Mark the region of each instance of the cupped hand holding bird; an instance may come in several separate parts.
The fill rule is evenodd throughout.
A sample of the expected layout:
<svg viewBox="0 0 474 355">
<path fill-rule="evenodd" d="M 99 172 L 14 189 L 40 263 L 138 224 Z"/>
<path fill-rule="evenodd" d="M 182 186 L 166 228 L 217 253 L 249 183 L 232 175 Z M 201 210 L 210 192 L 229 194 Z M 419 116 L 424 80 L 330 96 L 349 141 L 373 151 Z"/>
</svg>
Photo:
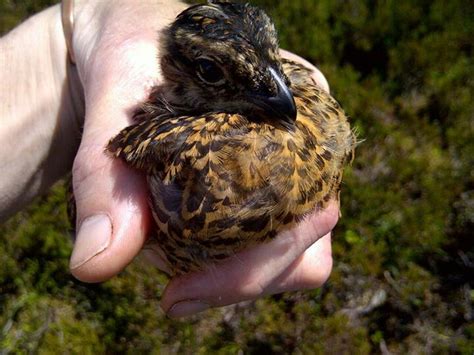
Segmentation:
<svg viewBox="0 0 474 355">
<path fill-rule="evenodd" d="M 74 192 L 77 206 L 77 235 L 70 265 L 72 273 L 79 279 L 88 282 L 97 282 L 106 280 L 123 270 L 143 248 L 150 232 L 151 221 L 147 199 L 146 183 L 143 177 L 120 161 L 105 154 L 104 149 L 111 137 L 130 124 L 135 108 L 147 98 L 152 87 L 160 82 L 157 39 L 157 33 L 172 21 L 186 6 L 169 0 L 166 7 L 156 2 L 130 1 L 121 0 L 113 2 L 77 2 L 73 47 L 78 74 L 84 89 L 86 112 L 82 141 L 74 162 L 73 173 Z M 291 230 L 283 232 L 279 237 L 267 244 L 253 247 L 205 271 L 193 273 L 171 279 L 162 298 L 162 308 L 169 315 L 174 317 L 192 314 L 210 307 L 221 306 L 284 291 L 320 287 L 328 278 L 332 265 L 330 233 L 338 220 L 338 206 L 335 201 L 325 209 L 314 214 Z M 160 252 L 147 249 L 150 259 L 159 267 L 164 265 Z M 321 73 L 313 67 L 314 79 L 328 91 L 327 83 Z M 311 65 L 291 53 L 283 52 L 284 57 L 290 57 L 306 65 Z"/>
</svg>

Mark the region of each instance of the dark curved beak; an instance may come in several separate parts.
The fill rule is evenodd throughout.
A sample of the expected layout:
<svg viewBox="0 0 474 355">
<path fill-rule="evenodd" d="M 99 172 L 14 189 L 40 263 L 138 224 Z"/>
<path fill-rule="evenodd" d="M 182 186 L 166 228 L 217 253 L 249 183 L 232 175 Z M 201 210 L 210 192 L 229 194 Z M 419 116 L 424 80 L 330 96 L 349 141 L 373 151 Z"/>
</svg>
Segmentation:
<svg viewBox="0 0 474 355">
<path fill-rule="evenodd" d="M 272 68 L 269 68 L 270 72 L 277 87 L 278 93 L 276 96 L 254 95 L 250 98 L 251 102 L 255 104 L 262 112 L 266 119 L 274 119 L 279 121 L 285 128 L 292 128 L 297 116 L 297 111 L 295 101 L 292 93 L 279 74 Z"/>
</svg>

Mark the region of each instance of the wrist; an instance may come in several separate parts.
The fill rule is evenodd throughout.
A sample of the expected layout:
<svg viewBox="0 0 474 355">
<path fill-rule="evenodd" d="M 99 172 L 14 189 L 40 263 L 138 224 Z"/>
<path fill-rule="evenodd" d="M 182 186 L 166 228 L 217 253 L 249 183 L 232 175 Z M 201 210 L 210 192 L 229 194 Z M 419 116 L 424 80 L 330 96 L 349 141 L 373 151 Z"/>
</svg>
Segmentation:
<svg viewBox="0 0 474 355">
<path fill-rule="evenodd" d="M 84 115 L 85 113 L 83 88 L 78 75 L 76 66 L 72 63 L 66 41 L 66 34 L 61 20 L 62 12 L 61 5 L 57 5 L 53 7 L 54 11 L 53 17 L 50 22 L 56 24 L 49 29 L 49 39 L 51 51 L 51 57 L 52 67 L 56 69 L 55 84 L 57 92 L 62 92 L 61 101 L 61 112 L 59 116 L 60 121 L 66 125 L 74 128 L 77 138 L 80 138 L 81 133 L 84 121 Z"/>
<path fill-rule="evenodd" d="M 4 172 L 0 178 L 0 220 L 10 215 L 30 201 L 34 196 L 45 191 L 53 183 L 69 170 L 79 142 L 80 123 L 77 119 L 81 116 L 80 90 L 74 80 L 68 82 L 65 42 L 62 31 L 59 6 L 54 6 L 32 17 L 0 39 L 0 75 L 3 87 L 9 89 L 0 91 L 0 115 L 2 122 L 0 129 L 0 138 L 2 145 L 0 152 L 0 160 L 4 165 Z"/>
</svg>

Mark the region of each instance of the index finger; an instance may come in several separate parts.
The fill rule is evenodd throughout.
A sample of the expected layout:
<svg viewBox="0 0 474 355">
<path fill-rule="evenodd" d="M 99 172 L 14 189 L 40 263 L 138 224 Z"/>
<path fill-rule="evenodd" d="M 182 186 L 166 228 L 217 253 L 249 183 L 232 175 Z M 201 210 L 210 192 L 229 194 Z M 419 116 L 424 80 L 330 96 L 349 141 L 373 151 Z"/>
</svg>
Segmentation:
<svg viewBox="0 0 474 355">
<path fill-rule="evenodd" d="M 292 60 L 300 63 L 314 72 L 312 76 L 316 84 L 317 84 L 322 88 L 329 93 L 330 91 L 329 85 L 327 80 L 321 71 L 312 64 L 303 58 L 293 53 L 286 50 L 280 49 L 280 53 L 284 58 Z"/>
<path fill-rule="evenodd" d="M 326 208 L 314 213 L 291 230 L 282 233 L 269 243 L 262 244 L 239 253 L 232 257 L 216 265 L 212 265 L 205 271 L 185 275 L 171 280 L 164 292 L 161 304 L 162 309 L 173 317 L 198 312 L 194 310 L 188 313 L 190 305 L 208 307 L 222 306 L 262 296 L 269 292 L 268 288 L 299 256 L 320 238 L 329 233 L 334 227 L 338 219 L 338 203 L 334 201 Z"/>
</svg>

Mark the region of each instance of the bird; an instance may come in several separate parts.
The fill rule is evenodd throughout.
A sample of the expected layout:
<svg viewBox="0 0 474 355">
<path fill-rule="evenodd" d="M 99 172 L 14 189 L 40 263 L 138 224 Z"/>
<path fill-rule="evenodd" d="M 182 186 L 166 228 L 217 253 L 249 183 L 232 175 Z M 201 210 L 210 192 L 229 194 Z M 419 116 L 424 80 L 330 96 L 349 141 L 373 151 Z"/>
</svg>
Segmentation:
<svg viewBox="0 0 474 355">
<path fill-rule="evenodd" d="M 339 199 L 343 168 L 353 160 L 356 137 L 343 110 L 336 100 L 312 79 L 311 70 L 300 64 L 281 57 L 276 29 L 270 17 L 261 9 L 253 5 L 215 0 L 186 8 L 160 35 L 160 64 L 163 82 L 154 87 L 149 97 L 136 113 L 133 123 L 111 139 L 106 148 L 107 153 L 146 175 L 150 208 L 156 227 L 152 238 L 162 248 L 171 276 L 203 270 L 252 246 L 273 240 L 282 231 L 290 229 L 314 211 L 325 208 L 331 199 Z"/>
</svg>

